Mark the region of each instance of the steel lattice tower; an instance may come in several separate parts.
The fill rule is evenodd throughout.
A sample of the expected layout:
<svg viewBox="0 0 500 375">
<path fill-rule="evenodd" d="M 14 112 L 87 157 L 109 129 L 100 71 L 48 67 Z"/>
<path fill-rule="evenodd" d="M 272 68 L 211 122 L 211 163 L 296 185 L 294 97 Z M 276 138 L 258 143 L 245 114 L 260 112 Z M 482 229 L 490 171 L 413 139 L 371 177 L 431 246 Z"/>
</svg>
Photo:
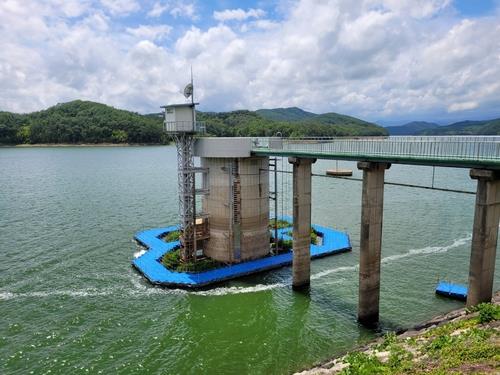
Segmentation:
<svg viewBox="0 0 500 375">
<path fill-rule="evenodd" d="M 181 238 L 182 247 L 181 254 L 183 260 L 190 260 L 195 258 L 196 252 L 195 224 L 196 222 L 196 197 L 194 163 L 194 133 L 175 133 L 174 138 L 176 143 L 178 166 L 178 184 L 180 228 L 182 233 Z"/>
</svg>

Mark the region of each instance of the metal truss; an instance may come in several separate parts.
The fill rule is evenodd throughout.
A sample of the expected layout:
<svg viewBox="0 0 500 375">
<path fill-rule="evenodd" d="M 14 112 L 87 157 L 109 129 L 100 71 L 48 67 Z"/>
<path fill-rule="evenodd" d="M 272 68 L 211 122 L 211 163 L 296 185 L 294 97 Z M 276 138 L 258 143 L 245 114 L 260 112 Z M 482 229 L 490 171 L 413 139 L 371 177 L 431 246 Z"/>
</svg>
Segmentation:
<svg viewBox="0 0 500 375">
<path fill-rule="evenodd" d="M 179 204 L 179 214 L 181 230 L 181 257 L 183 261 L 191 260 L 196 258 L 196 234 L 195 230 L 196 216 L 196 190 L 195 185 L 194 150 L 194 138 L 193 134 L 185 133 L 173 134 L 176 142 L 178 166 L 178 182 Z"/>
</svg>

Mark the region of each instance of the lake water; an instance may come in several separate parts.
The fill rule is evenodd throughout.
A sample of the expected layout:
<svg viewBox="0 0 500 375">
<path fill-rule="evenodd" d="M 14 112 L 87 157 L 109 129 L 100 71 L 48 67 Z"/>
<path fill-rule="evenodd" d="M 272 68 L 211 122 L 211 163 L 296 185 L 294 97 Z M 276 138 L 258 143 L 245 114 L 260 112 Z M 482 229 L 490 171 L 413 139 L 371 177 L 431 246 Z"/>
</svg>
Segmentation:
<svg viewBox="0 0 500 375">
<path fill-rule="evenodd" d="M 246 374 L 289 373 L 304 368 L 373 338 L 376 333 L 360 326 L 356 323 L 357 303 L 361 182 L 313 177 L 313 223 L 349 231 L 353 245 L 352 252 L 316 260 L 312 263 L 312 281 L 310 294 L 291 291 L 291 268 L 287 268 L 226 283 L 208 291 L 194 292 L 156 288 L 149 285 L 129 265 L 138 249 L 132 237 L 139 230 L 177 224 L 176 153 L 173 146 L 160 147 L 92 148 L 0 148 L 0 374 L 48 373 L 191 374 Z M 474 201 L 475 196 L 386 185 L 384 216 L 382 276 L 380 313 L 382 330 L 407 327 L 464 304 L 434 296 L 437 278 L 467 283 Z M 385 180 L 430 185 L 432 168 L 392 165 Z M 435 186 L 475 191 L 475 184 L 468 176 L 468 170 L 437 168 Z M 291 194 L 290 174 L 278 183 L 284 193 L 280 202 L 280 213 L 288 213 Z M 318 161 L 313 167 L 317 174 L 335 166 L 333 161 Z M 341 162 L 340 167 L 353 169 L 359 175 L 354 163 Z M 498 271 L 494 288 L 500 286 Z M 285 160 L 283 168 L 290 170 Z"/>
</svg>

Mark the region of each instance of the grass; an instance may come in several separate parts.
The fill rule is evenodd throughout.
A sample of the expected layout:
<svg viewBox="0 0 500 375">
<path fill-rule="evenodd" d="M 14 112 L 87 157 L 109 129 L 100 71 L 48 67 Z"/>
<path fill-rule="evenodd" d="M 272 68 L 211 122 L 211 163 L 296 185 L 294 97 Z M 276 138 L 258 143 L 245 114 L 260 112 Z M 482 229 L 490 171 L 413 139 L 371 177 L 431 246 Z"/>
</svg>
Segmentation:
<svg viewBox="0 0 500 375">
<path fill-rule="evenodd" d="M 311 244 L 319 245 L 323 235 L 322 233 L 315 230 L 316 229 L 311 228 L 311 234 L 310 232 L 311 240 Z M 293 232 L 291 231 L 289 231 L 285 233 L 291 237 L 293 236 Z"/>
<path fill-rule="evenodd" d="M 162 238 L 165 242 L 173 242 L 179 240 L 181 232 L 179 231 L 181 230 L 174 230 L 176 231 L 169 232 L 163 235 Z"/>
<path fill-rule="evenodd" d="M 500 306 L 489 303 L 485 303 L 477 306 L 468 312 L 476 314 L 428 330 L 416 336 L 409 338 L 398 337 L 393 333 L 387 333 L 381 343 L 364 352 L 354 352 L 347 355 L 342 359 L 345 367 L 339 372 L 344 375 L 359 374 L 436 374 L 487 373 L 497 373 L 500 366 L 500 348 L 498 344 L 500 337 L 499 327 L 491 326 L 491 322 L 500 320 Z"/>
<path fill-rule="evenodd" d="M 500 306 L 497 305 L 493 305 L 489 303 L 482 303 L 472 307 L 467 311 L 470 313 L 475 312 L 479 312 L 479 323 L 487 323 L 491 321 L 500 319 Z"/>
<path fill-rule="evenodd" d="M 279 252 L 286 252 L 291 251 L 291 250 L 293 246 L 293 241 L 291 240 L 286 240 L 282 238 L 279 238 L 278 240 L 278 244 Z M 271 238 L 271 244 L 274 248 L 274 240 L 275 239 Z"/>
<path fill-rule="evenodd" d="M 180 248 L 178 248 L 173 250 L 166 253 L 161 259 L 161 263 L 168 269 L 175 272 L 184 272 L 197 273 L 217 268 L 219 268 L 225 264 L 223 264 L 214 260 L 210 258 L 206 258 L 198 259 L 195 263 L 194 261 L 186 262 L 182 262 L 181 259 Z"/>
</svg>

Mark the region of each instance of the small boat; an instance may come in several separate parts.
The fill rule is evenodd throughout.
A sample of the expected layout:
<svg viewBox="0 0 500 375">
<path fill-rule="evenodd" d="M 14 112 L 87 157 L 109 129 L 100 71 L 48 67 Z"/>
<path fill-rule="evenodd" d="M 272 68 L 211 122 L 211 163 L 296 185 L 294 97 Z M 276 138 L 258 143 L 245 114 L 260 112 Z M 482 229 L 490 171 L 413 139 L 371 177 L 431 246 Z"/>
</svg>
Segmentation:
<svg viewBox="0 0 500 375">
<path fill-rule="evenodd" d="M 439 281 L 437 287 L 436 285 L 435 293 L 442 296 L 455 299 L 462 300 L 466 300 L 467 294 L 468 289 L 466 285 L 459 284 L 455 284 L 444 281 Z"/>
<path fill-rule="evenodd" d="M 326 175 L 335 176 L 352 176 L 353 172 L 351 169 L 345 169 L 339 168 L 339 164 L 337 159 L 336 164 L 336 168 L 334 169 L 330 169 L 326 170 Z"/>
<path fill-rule="evenodd" d="M 352 170 L 348 169 L 328 169 L 330 170 L 326 170 L 326 174 L 332 176 L 352 176 L 353 172 Z"/>
</svg>

